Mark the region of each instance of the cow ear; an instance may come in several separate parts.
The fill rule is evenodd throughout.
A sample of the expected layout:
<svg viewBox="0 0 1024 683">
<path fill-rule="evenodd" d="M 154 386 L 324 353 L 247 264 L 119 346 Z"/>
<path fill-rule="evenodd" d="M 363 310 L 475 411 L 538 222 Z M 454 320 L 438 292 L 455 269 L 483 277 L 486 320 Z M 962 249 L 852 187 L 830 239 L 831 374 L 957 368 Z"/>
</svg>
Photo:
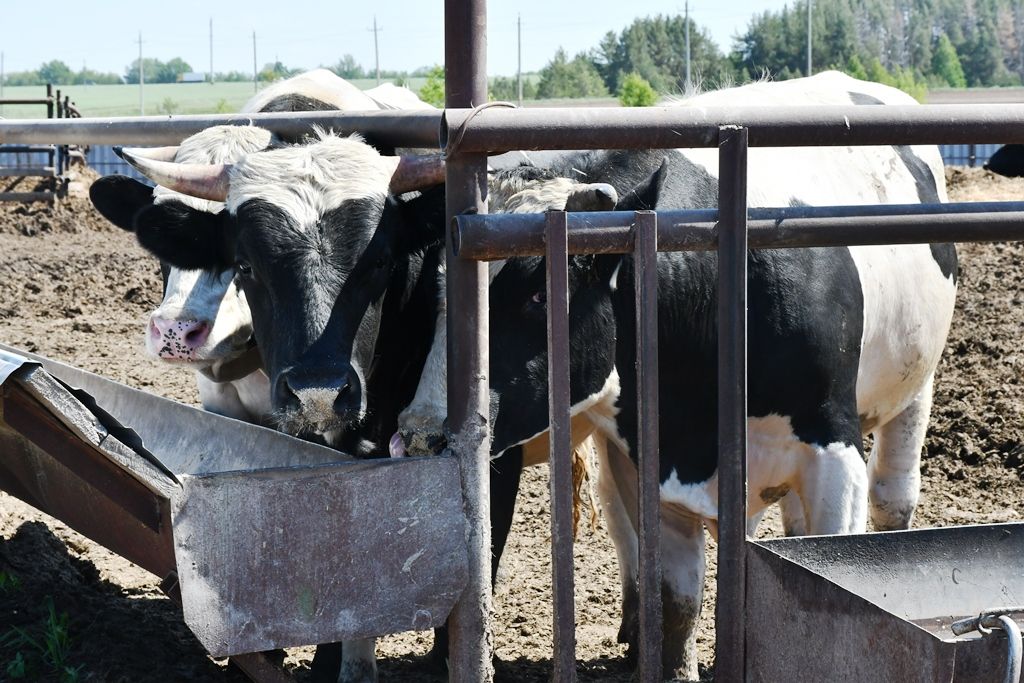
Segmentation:
<svg viewBox="0 0 1024 683">
<path fill-rule="evenodd" d="M 418 195 L 406 200 L 398 200 L 403 219 L 403 226 L 400 249 L 406 253 L 414 253 L 445 239 L 445 194 L 444 185 L 423 189 Z"/>
<path fill-rule="evenodd" d="M 617 205 L 615 209 L 632 211 L 643 210 L 651 210 L 655 209 L 669 174 L 669 157 L 664 157 L 660 166 L 651 176 L 624 195 Z"/>
<path fill-rule="evenodd" d="M 103 217 L 121 229 L 129 231 L 134 230 L 134 218 L 139 211 L 153 204 L 153 188 L 132 178 L 121 175 L 110 175 L 98 179 L 89 187 L 89 196 L 94 206 Z"/>
<path fill-rule="evenodd" d="M 233 266 L 232 252 L 228 247 L 229 214 L 224 210 L 215 214 L 191 208 L 179 201 L 171 200 L 145 208 L 135 218 L 136 235 L 140 244 L 160 259 L 176 267 L 188 270 L 224 270 Z"/>
</svg>

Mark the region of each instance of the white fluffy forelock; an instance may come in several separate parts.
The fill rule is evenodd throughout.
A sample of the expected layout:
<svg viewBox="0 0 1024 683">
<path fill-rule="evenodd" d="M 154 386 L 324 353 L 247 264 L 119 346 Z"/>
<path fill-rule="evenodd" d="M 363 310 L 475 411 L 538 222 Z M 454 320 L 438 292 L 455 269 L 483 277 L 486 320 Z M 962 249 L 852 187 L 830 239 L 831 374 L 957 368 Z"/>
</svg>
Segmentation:
<svg viewBox="0 0 1024 683">
<path fill-rule="evenodd" d="M 341 137 L 320 132 L 321 139 L 314 143 L 250 154 L 232 169 L 227 207 L 232 214 L 246 201 L 260 199 L 279 207 L 295 219 L 301 229 L 314 224 L 326 212 L 349 200 L 369 198 L 383 199 L 388 193 L 397 158 L 384 158 L 358 136 Z"/>
</svg>

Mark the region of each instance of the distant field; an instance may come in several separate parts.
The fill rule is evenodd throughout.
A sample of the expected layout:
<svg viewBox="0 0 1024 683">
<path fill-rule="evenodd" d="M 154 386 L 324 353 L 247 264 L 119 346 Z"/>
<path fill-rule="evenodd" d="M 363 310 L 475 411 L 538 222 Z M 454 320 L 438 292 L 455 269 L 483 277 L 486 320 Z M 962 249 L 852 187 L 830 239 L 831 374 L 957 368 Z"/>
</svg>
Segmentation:
<svg viewBox="0 0 1024 683">
<path fill-rule="evenodd" d="M 144 88 L 145 114 L 192 114 L 236 112 L 254 93 L 253 83 L 249 82 L 225 82 L 212 84 L 204 83 L 146 84 Z M 69 96 L 84 117 L 139 116 L 139 87 L 135 85 L 92 85 L 88 86 L 61 86 L 61 94 Z M 45 118 L 46 111 L 43 105 L 0 105 L 0 116 L 8 118 Z M 41 86 L 5 86 L 3 93 L 3 99 L 38 99 L 45 96 L 45 88 Z M 582 100 L 527 101 L 526 106 L 577 106 L 584 104 Z M 427 78 L 414 77 L 404 83 L 416 93 L 423 85 Z M 351 82 L 361 89 L 374 88 L 376 79 L 356 79 Z M 614 100 L 601 100 L 600 104 L 614 105 Z M 590 100 L 585 103 L 593 106 L 598 101 Z M 535 73 L 525 76 L 536 81 Z"/>
</svg>

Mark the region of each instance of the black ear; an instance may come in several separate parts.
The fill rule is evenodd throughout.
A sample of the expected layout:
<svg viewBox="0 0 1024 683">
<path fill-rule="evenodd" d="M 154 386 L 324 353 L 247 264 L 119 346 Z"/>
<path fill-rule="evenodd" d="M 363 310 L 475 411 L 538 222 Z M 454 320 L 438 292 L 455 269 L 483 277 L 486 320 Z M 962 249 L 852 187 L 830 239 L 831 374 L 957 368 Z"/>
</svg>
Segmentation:
<svg viewBox="0 0 1024 683">
<path fill-rule="evenodd" d="M 175 200 L 171 200 L 145 208 L 135 218 L 136 235 L 140 244 L 160 259 L 176 267 L 188 270 L 224 270 L 233 266 L 233 250 L 229 245 L 229 216 L 225 210 L 215 214 L 195 209 Z"/>
<path fill-rule="evenodd" d="M 656 208 L 669 174 L 669 160 L 666 156 L 657 170 L 647 179 L 639 184 L 623 196 L 617 205 L 615 209 L 632 211 L 641 210 L 652 210 Z"/>
<path fill-rule="evenodd" d="M 414 253 L 445 239 L 446 216 L 445 201 L 445 188 L 443 184 L 422 191 L 416 196 L 406 200 L 398 200 L 403 219 L 403 227 L 399 246 L 399 250 L 405 253 Z"/>
<path fill-rule="evenodd" d="M 132 231 L 134 227 L 134 218 L 138 212 L 153 203 L 153 188 L 132 178 L 121 175 L 111 175 L 97 179 L 91 186 L 89 190 L 90 199 L 99 213 L 112 223 L 123 230 Z"/>
</svg>

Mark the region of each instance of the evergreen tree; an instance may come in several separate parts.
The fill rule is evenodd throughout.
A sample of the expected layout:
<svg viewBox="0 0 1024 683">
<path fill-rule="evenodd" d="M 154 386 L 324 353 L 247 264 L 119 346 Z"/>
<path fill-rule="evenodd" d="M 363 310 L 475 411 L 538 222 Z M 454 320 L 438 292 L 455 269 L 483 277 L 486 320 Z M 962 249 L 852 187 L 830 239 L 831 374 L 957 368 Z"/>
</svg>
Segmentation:
<svg viewBox="0 0 1024 683">
<path fill-rule="evenodd" d="M 966 87 L 967 83 L 963 69 L 955 48 L 947 35 L 942 34 L 936 42 L 936 46 L 932 53 L 931 68 L 931 73 L 950 87 L 959 88 Z"/>
<path fill-rule="evenodd" d="M 542 99 L 592 97 L 607 97 L 609 93 L 600 74 L 594 64 L 583 55 L 578 55 L 570 61 L 563 48 L 559 48 L 554 57 L 540 72 L 540 80 L 537 87 L 537 96 Z"/>
</svg>

